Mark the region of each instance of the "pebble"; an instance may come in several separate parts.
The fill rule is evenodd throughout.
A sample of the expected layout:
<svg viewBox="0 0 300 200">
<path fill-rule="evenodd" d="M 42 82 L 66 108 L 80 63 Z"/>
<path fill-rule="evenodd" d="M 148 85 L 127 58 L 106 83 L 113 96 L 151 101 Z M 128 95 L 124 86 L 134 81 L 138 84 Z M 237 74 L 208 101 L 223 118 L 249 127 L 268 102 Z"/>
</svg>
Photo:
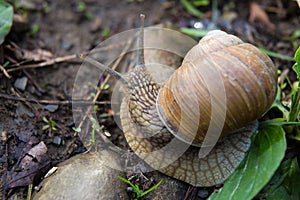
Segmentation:
<svg viewBox="0 0 300 200">
<path fill-rule="evenodd" d="M 74 44 L 74 43 L 71 42 L 66 39 L 63 39 L 62 44 L 62 49 L 63 49 L 67 51 L 71 50 L 73 48 Z"/>
<path fill-rule="evenodd" d="M 23 91 L 25 90 L 28 80 L 28 78 L 27 77 L 24 77 L 16 79 L 14 83 L 14 87 L 15 87 Z"/>
<path fill-rule="evenodd" d="M 53 140 L 53 143 L 56 145 L 60 145 L 61 143 L 61 137 L 57 136 L 55 136 Z"/>
<path fill-rule="evenodd" d="M 43 108 L 49 111 L 50 112 L 54 112 L 58 109 L 58 105 L 47 105 Z"/>
<path fill-rule="evenodd" d="M 206 199 L 208 197 L 209 193 L 208 191 L 204 189 L 200 189 L 198 192 L 198 196 L 201 198 Z"/>
</svg>

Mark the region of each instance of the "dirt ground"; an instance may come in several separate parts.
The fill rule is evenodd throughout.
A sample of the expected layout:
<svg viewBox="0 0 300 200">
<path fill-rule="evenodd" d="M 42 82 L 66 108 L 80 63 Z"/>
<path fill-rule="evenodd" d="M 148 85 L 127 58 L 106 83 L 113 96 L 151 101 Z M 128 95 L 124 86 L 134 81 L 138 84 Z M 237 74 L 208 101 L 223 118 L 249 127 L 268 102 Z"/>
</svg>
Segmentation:
<svg viewBox="0 0 300 200">
<path fill-rule="evenodd" d="M 71 102 L 73 85 L 81 62 L 79 58 L 69 59 L 64 56 L 79 54 L 90 50 L 108 37 L 126 30 L 139 27 L 139 14 L 143 12 L 146 16 L 145 26 L 160 24 L 177 29 L 181 27 L 191 27 L 196 21 L 211 24 L 211 5 L 199 8 L 205 15 L 205 20 L 200 20 L 190 15 L 183 7 L 179 1 L 170 1 L 162 0 L 158 1 L 142 0 L 123 1 L 109 0 L 83 0 L 61 1 L 24 0 L 15 2 L 15 12 L 22 20 L 17 20 L 12 30 L 1 47 L 1 59 L 8 60 L 16 67 L 29 64 L 36 65 L 45 61 L 60 57 L 65 57 L 65 61 L 49 65 L 27 69 L 22 69 L 9 72 L 13 78 L 9 79 L 0 73 L 0 130 L 2 134 L 0 146 L 0 175 L 2 179 L 2 197 L 5 198 L 17 191 L 24 194 L 23 198 L 26 197 L 27 187 L 34 177 L 34 184 L 38 183 L 40 178 L 51 167 L 73 156 L 86 150 L 78 136 L 73 129 L 74 125 Z M 292 57 L 300 43 L 299 36 L 293 39 L 292 34 L 300 27 L 300 10 L 295 1 L 281 0 L 273 1 L 269 0 L 258 3 L 269 16 L 269 23 L 254 15 L 255 11 L 251 10 L 251 1 L 218 1 L 216 28 L 222 29 L 256 45 L 277 53 Z M 19 163 L 32 147 L 40 143 L 42 140 L 48 149 L 47 157 L 43 157 L 44 163 L 40 164 L 32 176 L 25 176 L 23 172 L 18 171 Z M 111 136 L 116 140 L 123 140 L 122 133 L 115 124 L 112 116 L 99 117 L 104 129 L 118 136 Z M 290 68 L 294 62 L 272 57 L 277 68 L 284 71 L 291 81 L 296 79 Z M 25 77 L 29 80 L 24 91 L 15 87 L 16 80 Z M 110 104 L 101 104 L 99 108 L 99 113 L 110 113 Z M 47 123 L 43 117 L 50 121 L 56 122 L 56 131 L 49 128 L 42 129 Z M 109 89 L 97 101 L 107 101 L 109 97 Z M 38 31 L 34 32 L 32 27 L 38 27 Z M 85 8 L 80 7 L 84 1 Z M 44 58 L 48 52 L 50 57 Z"/>
</svg>

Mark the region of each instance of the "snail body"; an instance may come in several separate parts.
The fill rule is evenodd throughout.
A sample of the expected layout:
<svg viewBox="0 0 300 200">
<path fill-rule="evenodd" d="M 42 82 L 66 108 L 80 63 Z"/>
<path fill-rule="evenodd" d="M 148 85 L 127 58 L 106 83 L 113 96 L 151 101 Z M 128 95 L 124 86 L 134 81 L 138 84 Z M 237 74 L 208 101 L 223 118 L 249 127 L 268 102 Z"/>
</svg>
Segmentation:
<svg viewBox="0 0 300 200">
<path fill-rule="evenodd" d="M 242 161 L 251 143 L 251 137 L 258 127 L 257 119 L 268 110 L 274 100 L 276 93 L 276 69 L 269 57 L 252 45 L 244 43 L 238 38 L 221 31 L 211 31 L 194 47 L 189 51 L 183 61 L 182 66 L 176 70 L 162 87 L 155 82 L 144 66 L 137 67 L 129 74 L 126 95 L 121 106 L 120 116 L 123 130 L 127 141 L 133 151 L 151 166 L 168 175 L 196 186 L 211 186 L 221 183 L 229 177 Z M 225 99 L 215 99 L 215 101 L 225 101 L 227 110 L 224 117 L 224 126 L 217 136 L 211 135 L 206 144 L 212 150 L 204 157 L 200 159 L 198 146 L 202 146 L 210 123 L 211 117 L 211 99 L 219 96 L 210 97 L 209 90 L 206 84 L 216 84 L 216 81 L 224 81 Z M 200 73 L 205 69 L 218 74 L 219 80 L 214 79 L 209 81 L 202 79 L 206 76 Z M 170 143 L 174 143 L 170 148 L 166 148 Z M 179 155 L 174 151 L 183 151 Z M 217 139 L 217 146 L 212 146 Z M 216 118 L 220 117 L 217 111 Z"/>
</svg>

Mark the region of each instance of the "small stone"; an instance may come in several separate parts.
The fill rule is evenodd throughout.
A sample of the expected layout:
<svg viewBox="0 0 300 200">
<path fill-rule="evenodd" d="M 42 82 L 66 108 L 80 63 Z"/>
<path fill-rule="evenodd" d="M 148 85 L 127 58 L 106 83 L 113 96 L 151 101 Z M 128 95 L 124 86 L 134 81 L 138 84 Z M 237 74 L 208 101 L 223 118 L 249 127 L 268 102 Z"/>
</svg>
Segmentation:
<svg viewBox="0 0 300 200">
<path fill-rule="evenodd" d="M 47 105 L 43 108 L 49 111 L 50 112 L 54 112 L 58 109 L 58 105 Z"/>
<path fill-rule="evenodd" d="M 28 78 L 27 77 L 24 77 L 16 79 L 15 83 L 14 84 L 15 87 L 23 91 L 25 90 L 28 80 Z"/>
<path fill-rule="evenodd" d="M 71 42 L 65 39 L 63 39 L 62 44 L 62 49 L 63 49 L 67 51 L 71 50 L 73 47 L 75 45 Z"/>
<path fill-rule="evenodd" d="M 201 198 L 206 199 L 208 197 L 209 193 L 208 191 L 204 189 L 200 189 L 198 192 L 198 196 Z"/>
<path fill-rule="evenodd" d="M 55 136 L 53 140 L 53 143 L 56 145 L 60 145 L 61 143 L 61 137 L 57 136 Z"/>
</svg>

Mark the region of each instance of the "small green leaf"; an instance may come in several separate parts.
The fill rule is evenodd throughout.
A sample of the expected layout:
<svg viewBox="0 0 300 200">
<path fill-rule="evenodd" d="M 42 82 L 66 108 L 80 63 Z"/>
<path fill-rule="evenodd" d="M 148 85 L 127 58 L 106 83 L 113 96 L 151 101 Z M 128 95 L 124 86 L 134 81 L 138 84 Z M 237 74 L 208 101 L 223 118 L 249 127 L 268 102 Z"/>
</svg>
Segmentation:
<svg viewBox="0 0 300 200">
<path fill-rule="evenodd" d="M 138 196 L 142 193 L 140 191 L 138 185 L 133 184 L 133 183 L 126 179 L 120 176 L 118 176 L 119 179 L 124 182 L 130 185 L 135 191 Z"/>
<path fill-rule="evenodd" d="M 4 40 L 5 36 L 9 33 L 12 26 L 13 18 L 13 7 L 9 4 L 5 2 L 1 1 L 0 2 L 0 43 L 1 45 Z"/>
<path fill-rule="evenodd" d="M 205 15 L 196 8 L 187 0 L 180 0 L 181 3 L 188 12 L 189 13 L 192 15 L 196 17 L 203 18 L 204 16 Z"/>
<path fill-rule="evenodd" d="M 299 47 L 296 52 L 294 58 L 295 60 L 298 64 L 299 66 L 300 62 L 300 47 Z"/>
<path fill-rule="evenodd" d="M 203 37 L 210 31 L 208 30 L 203 30 L 192 28 L 182 28 L 179 30 L 183 33 L 193 37 Z"/>
<path fill-rule="evenodd" d="M 51 120 L 51 126 L 53 130 L 57 130 L 56 127 L 56 122 Z"/>
<path fill-rule="evenodd" d="M 152 191 L 158 187 L 159 187 L 162 182 L 162 180 L 160 180 L 157 184 L 147 190 L 140 195 L 143 196 L 147 194 Z"/>
<path fill-rule="evenodd" d="M 101 35 L 104 39 L 105 38 L 109 37 L 110 33 L 110 29 L 108 28 L 106 28 L 102 30 Z"/>
<path fill-rule="evenodd" d="M 193 5 L 197 7 L 202 6 L 208 6 L 210 2 L 209 0 L 194 0 L 192 3 Z"/>
<path fill-rule="evenodd" d="M 105 84 L 103 87 L 103 90 L 105 90 L 109 89 L 110 85 L 109 84 Z"/>
<path fill-rule="evenodd" d="M 51 126 L 47 125 L 44 125 L 42 128 L 42 130 L 45 130 L 49 128 Z"/>
<path fill-rule="evenodd" d="M 271 178 L 277 169 L 284 156 L 286 148 L 286 142 L 284 133 L 283 129 L 279 126 L 267 126 L 262 129 L 260 129 L 253 142 L 246 158 L 243 163 L 229 179 L 225 183 L 223 187 L 217 192 L 212 194 L 209 199 L 212 200 L 235 199 L 242 199 L 244 200 L 251 199 L 257 195 L 257 194 L 265 185 Z"/>
<path fill-rule="evenodd" d="M 108 113 L 107 113 L 103 113 L 99 115 L 100 118 L 104 118 L 111 117 L 113 115 Z"/>
<path fill-rule="evenodd" d="M 44 122 L 49 123 L 48 119 L 44 116 L 43 115 L 42 119 Z"/>
<path fill-rule="evenodd" d="M 87 8 L 85 2 L 82 1 L 77 4 L 77 9 L 79 12 L 83 12 L 86 11 Z"/>
<path fill-rule="evenodd" d="M 39 30 L 39 25 L 37 24 L 33 24 L 31 28 L 31 32 L 30 33 L 31 35 L 35 35 Z"/>
<path fill-rule="evenodd" d="M 295 30 L 292 36 L 294 39 L 300 37 L 300 29 L 296 29 L 298 30 Z"/>
<path fill-rule="evenodd" d="M 296 62 L 293 67 L 293 69 L 297 75 L 298 81 L 299 81 L 298 85 L 299 86 L 295 88 L 293 92 L 291 108 L 289 115 L 289 121 L 296 121 L 299 116 L 300 110 L 300 47 L 299 47 L 295 54 L 294 58 Z"/>
<path fill-rule="evenodd" d="M 74 131 L 79 133 L 80 131 L 81 133 L 81 128 L 80 127 L 76 128 L 77 127 L 72 127 L 72 128 Z"/>
</svg>

